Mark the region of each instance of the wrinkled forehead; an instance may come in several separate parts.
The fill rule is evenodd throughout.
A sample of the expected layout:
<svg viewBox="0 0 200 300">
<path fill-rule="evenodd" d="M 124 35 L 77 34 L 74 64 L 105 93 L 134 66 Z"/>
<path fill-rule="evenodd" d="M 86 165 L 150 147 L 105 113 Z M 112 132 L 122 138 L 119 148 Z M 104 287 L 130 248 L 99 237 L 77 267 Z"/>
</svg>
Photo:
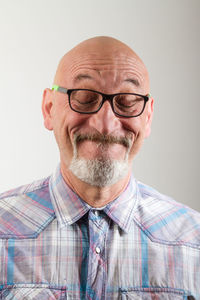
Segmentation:
<svg viewBox="0 0 200 300">
<path fill-rule="evenodd" d="M 73 85 L 80 81 L 88 79 L 101 80 L 112 80 L 117 84 L 121 81 L 131 81 L 138 86 L 144 86 L 148 89 L 149 82 L 147 69 L 142 61 L 133 51 L 128 48 L 122 47 L 102 47 L 79 47 L 74 49 L 65 55 L 62 59 L 59 65 L 55 78 L 55 83 L 60 85 L 73 84 Z"/>
</svg>

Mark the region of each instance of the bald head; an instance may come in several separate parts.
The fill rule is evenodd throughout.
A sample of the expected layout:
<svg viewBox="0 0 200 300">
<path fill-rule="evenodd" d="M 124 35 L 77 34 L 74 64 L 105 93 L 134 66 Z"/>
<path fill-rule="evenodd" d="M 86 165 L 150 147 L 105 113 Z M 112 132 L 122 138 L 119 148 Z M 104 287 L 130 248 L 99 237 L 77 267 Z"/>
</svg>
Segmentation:
<svg viewBox="0 0 200 300">
<path fill-rule="evenodd" d="M 108 167 L 111 161 L 125 162 L 125 172 L 127 172 L 126 181 L 129 177 L 128 170 L 131 169 L 131 163 L 134 157 L 139 150 L 145 138 L 149 136 L 153 109 L 153 98 L 146 97 L 149 92 L 149 87 L 148 74 L 145 66 L 142 61 L 134 51 L 123 43 L 115 39 L 108 37 L 95 37 L 81 43 L 64 55 L 59 64 L 56 74 L 54 85 L 60 86 L 51 90 L 46 88 L 43 98 L 43 112 L 46 128 L 54 131 L 55 136 L 60 150 L 61 164 L 62 168 L 66 171 L 67 178 L 71 178 L 73 173 L 74 183 L 78 178 L 83 182 L 96 185 L 87 179 L 89 174 L 99 174 L 99 169 L 90 168 L 88 164 L 91 161 L 108 162 L 102 170 L 102 178 L 107 177 Z M 76 170 L 77 169 L 79 173 L 79 166 L 75 164 L 72 169 L 72 163 L 75 158 L 85 161 L 84 172 L 80 178 Z M 119 169 L 110 169 L 112 174 L 116 175 L 118 179 L 122 172 L 122 167 L 116 167 Z M 110 142 L 105 144 L 105 137 L 113 137 L 113 143 Z M 120 138 L 127 138 L 126 142 L 128 146 L 124 145 L 125 139 L 122 144 Z M 77 181 L 76 187 L 80 185 L 80 181 Z"/>
<path fill-rule="evenodd" d="M 111 37 L 104 36 L 101 36 L 97 37 L 91 38 L 82 42 L 75 47 L 64 56 L 63 59 L 68 55 L 75 55 L 80 53 L 80 51 L 83 52 L 94 52 L 104 54 L 109 54 L 111 53 L 116 54 L 120 53 L 124 55 L 133 55 L 139 59 L 139 58 L 133 50 L 125 44 L 118 40 Z"/>
<path fill-rule="evenodd" d="M 133 59 L 135 63 L 133 67 L 133 71 L 137 72 L 137 65 L 143 74 L 143 77 L 146 82 L 147 91 L 149 88 L 149 79 L 148 72 L 143 62 L 139 57 L 130 47 L 118 40 L 111 37 L 103 36 L 96 37 L 91 38 L 82 42 L 76 46 L 64 55 L 60 61 L 55 75 L 54 82 L 56 84 L 63 84 L 63 77 L 65 73 L 70 71 L 77 63 L 80 64 L 80 59 L 83 58 L 83 62 L 87 61 L 89 63 L 90 58 L 94 63 L 95 59 L 104 62 L 106 59 L 111 60 L 116 64 L 122 61 L 127 62 Z M 126 68 L 125 63 L 123 68 Z"/>
</svg>

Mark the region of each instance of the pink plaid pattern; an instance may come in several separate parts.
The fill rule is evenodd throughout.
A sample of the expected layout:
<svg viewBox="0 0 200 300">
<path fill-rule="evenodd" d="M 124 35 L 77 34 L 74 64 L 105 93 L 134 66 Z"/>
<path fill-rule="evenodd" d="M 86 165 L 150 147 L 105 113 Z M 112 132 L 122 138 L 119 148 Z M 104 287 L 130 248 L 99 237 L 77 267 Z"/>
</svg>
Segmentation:
<svg viewBox="0 0 200 300">
<path fill-rule="evenodd" d="M 121 195 L 102 210 L 98 211 L 90 207 L 64 183 L 59 166 L 55 173 L 50 177 L 2 194 L 0 196 L 0 299 L 33 299 L 37 300 L 58 299 L 93 299 L 97 300 L 106 299 L 110 300 L 119 299 L 176 299 L 200 299 L 200 214 L 185 206 L 180 204 L 149 187 L 138 182 L 132 177 L 126 189 Z"/>
</svg>

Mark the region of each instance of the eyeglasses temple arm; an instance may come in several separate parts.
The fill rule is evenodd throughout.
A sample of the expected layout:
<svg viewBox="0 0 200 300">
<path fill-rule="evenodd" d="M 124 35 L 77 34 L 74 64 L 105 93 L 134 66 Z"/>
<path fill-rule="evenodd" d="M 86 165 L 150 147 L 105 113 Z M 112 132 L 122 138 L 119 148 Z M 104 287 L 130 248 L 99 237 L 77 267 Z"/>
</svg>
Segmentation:
<svg viewBox="0 0 200 300">
<path fill-rule="evenodd" d="M 58 85 L 53 85 L 52 88 L 52 90 L 58 91 L 59 87 Z"/>
<path fill-rule="evenodd" d="M 67 94 L 68 90 L 67 88 L 64 88 L 57 85 L 53 85 L 52 88 L 52 90 L 58 91 L 62 93 Z"/>
</svg>

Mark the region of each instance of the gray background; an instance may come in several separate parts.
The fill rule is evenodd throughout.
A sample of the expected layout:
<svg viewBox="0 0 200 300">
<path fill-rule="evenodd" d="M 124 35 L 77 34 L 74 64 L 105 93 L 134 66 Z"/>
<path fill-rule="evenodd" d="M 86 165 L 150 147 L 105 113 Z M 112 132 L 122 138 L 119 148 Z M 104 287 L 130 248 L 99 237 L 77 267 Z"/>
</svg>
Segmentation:
<svg viewBox="0 0 200 300">
<path fill-rule="evenodd" d="M 0 157 L 0 192 L 32 181 L 51 174 L 59 160 L 58 150 L 52 133 L 44 130 L 41 109 L 41 102 L 43 89 L 52 85 L 53 77 L 59 60 L 62 55 L 82 40 L 98 35 L 108 35 L 119 39 L 131 46 L 141 57 L 149 70 L 151 82 L 151 92 L 155 99 L 155 110 L 151 136 L 146 140 L 142 150 L 134 162 L 133 168 L 135 176 L 140 180 L 184 203 L 200 211 L 200 204 L 198 192 L 199 176 L 199 115 L 200 111 L 199 96 L 200 62 L 199 58 L 200 48 L 200 0 L 194 0 L 93 0 L 10 0 L 4 1 L 0 0 L 0 36 L 1 40 L 0 55 L 0 86 L 1 90 L 0 105 L 0 134 L 1 138 Z"/>
</svg>

